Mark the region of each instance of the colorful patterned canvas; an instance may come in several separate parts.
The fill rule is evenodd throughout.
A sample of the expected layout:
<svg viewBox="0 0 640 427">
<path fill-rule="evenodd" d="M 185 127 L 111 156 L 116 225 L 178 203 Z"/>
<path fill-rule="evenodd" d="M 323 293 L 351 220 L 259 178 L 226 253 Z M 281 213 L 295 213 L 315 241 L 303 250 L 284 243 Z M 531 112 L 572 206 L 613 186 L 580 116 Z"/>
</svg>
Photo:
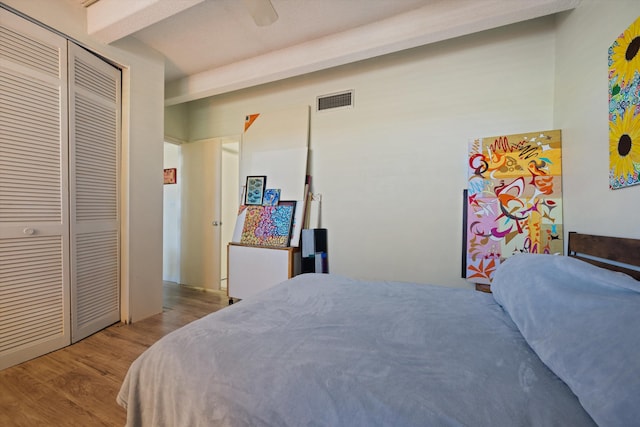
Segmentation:
<svg viewBox="0 0 640 427">
<path fill-rule="evenodd" d="M 490 284 L 495 270 L 502 260 L 516 253 L 563 253 L 561 155 L 561 131 L 550 131 L 480 138 L 469 143 L 466 233 L 466 279 L 479 284 Z"/>
<path fill-rule="evenodd" d="M 295 208 L 295 203 L 286 205 L 270 206 L 247 206 L 245 219 L 240 243 L 260 246 L 288 247 Z"/>
<path fill-rule="evenodd" d="M 640 184 L 640 16 L 619 36 L 609 48 L 608 56 L 609 72 L 609 185 L 612 190 Z"/>
</svg>

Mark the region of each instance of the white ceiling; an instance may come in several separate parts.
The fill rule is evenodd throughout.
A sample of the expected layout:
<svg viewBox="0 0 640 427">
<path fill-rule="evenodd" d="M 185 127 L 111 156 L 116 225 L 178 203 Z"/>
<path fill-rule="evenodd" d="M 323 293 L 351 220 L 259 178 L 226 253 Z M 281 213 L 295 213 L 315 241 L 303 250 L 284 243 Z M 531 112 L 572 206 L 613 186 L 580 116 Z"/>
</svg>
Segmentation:
<svg viewBox="0 0 640 427">
<path fill-rule="evenodd" d="M 258 27 L 245 7 L 244 2 L 239 0 L 208 0 L 170 18 L 133 34 L 137 39 L 166 54 L 167 58 L 166 76 L 168 81 L 266 53 L 306 42 L 376 21 L 417 8 L 432 0 L 271 0 L 278 14 L 278 20 L 270 26 Z"/>
<path fill-rule="evenodd" d="M 244 0 L 100 0 L 87 6 L 87 0 L 75 0 L 86 6 L 88 33 L 108 44 L 131 36 L 165 55 L 166 101 L 168 105 L 222 93 L 368 58 L 392 52 L 542 16 L 573 8 L 580 0 L 270 0 L 278 15 L 277 21 L 268 26 L 256 26 Z"/>
</svg>

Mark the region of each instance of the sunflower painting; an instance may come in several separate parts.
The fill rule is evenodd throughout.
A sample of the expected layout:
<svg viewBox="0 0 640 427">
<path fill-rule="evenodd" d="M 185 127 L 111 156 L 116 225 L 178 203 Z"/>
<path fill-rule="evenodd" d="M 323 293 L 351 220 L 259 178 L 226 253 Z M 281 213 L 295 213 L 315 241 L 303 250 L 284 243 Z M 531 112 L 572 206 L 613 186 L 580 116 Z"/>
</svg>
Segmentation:
<svg viewBox="0 0 640 427">
<path fill-rule="evenodd" d="M 612 190 L 640 184 L 640 16 L 618 37 L 610 47 L 608 53 L 609 77 L 609 185 Z"/>
</svg>

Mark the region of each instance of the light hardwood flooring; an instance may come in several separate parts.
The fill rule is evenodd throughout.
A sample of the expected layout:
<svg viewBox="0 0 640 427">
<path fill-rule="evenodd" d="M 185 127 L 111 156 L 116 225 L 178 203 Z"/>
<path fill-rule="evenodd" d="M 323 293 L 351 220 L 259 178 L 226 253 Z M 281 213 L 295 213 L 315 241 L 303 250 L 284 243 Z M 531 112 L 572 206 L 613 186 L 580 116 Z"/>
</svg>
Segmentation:
<svg viewBox="0 0 640 427">
<path fill-rule="evenodd" d="M 166 334 L 190 322 L 227 306 L 228 300 L 225 292 L 204 292 L 164 282 L 164 312 L 130 325 L 116 324 L 73 345 L 10 368 L 0 371 L 0 426 L 124 426 L 126 417 L 125 410 L 116 404 L 116 396 L 130 363 L 153 343 Z"/>
</svg>

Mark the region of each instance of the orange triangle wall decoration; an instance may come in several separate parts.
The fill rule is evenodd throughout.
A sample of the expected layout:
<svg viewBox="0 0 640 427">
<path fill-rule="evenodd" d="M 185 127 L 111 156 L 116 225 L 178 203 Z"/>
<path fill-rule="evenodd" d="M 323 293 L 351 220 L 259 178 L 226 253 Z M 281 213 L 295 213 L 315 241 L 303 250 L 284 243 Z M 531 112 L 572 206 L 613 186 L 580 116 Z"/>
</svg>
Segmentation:
<svg viewBox="0 0 640 427">
<path fill-rule="evenodd" d="M 245 118 L 245 122 L 244 131 L 246 132 L 248 129 L 258 117 L 261 114 L 250 114 L 252 115 L 247 115 Z"/>
</svg>

